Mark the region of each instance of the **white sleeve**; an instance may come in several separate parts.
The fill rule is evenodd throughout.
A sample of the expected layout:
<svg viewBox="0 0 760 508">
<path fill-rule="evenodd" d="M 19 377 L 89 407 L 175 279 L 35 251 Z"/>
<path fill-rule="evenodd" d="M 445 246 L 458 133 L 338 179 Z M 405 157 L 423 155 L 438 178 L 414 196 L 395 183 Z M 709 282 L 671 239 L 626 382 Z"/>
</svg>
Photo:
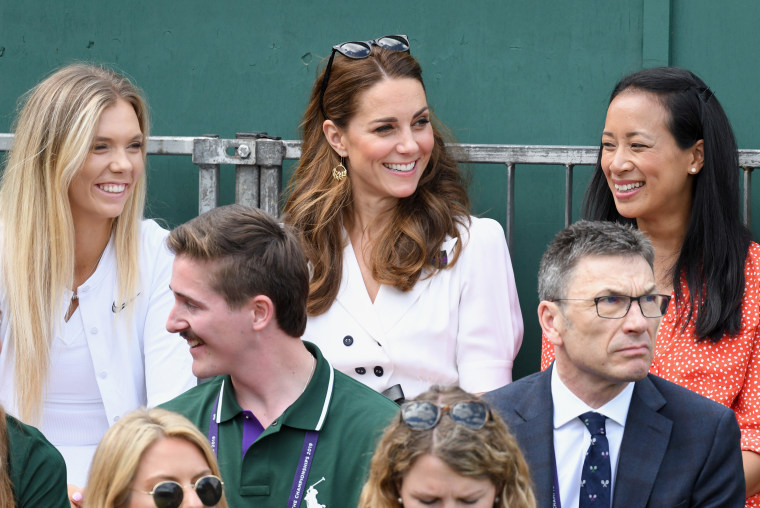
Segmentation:
<svg viewBox="0 0 760 508">
<path fill-rule="evenodd" d="M 513 362 L 521 345 L 523 334 L 523 324 L 510 256 L 502 227 L 495 220 L 473 218 L 469 230 L 469 236 L 457 264 L 454 268 L 461 271 L 460 283 L 459 322 L 457 337 L 457 366 L 461 387 L 466 391 L 477 393 L 493 390 L 511 382 Z"/>
<path fill-rule="evenodd" d="M 169 333 L 166 329 L 166 321 L 174 303 L 174 297 L 169 287 L 174 256 L 168 249 L 165 242 L 168 233 L 151 221 L 146 221 L 142 226 L 151 230 L 143 232 L 151 238 L 146 242 L 150 247 L 143 250 L 144 265 L 152 268 L 152 272 L 144 285 L 150 292 L 143 332 L 146 393 L 148 407 L 154 407 L 175 397 L 196 385 L 197 381 L 192 372 L 192 360 L 187 343 L 177 334 Z"/>
</svg>

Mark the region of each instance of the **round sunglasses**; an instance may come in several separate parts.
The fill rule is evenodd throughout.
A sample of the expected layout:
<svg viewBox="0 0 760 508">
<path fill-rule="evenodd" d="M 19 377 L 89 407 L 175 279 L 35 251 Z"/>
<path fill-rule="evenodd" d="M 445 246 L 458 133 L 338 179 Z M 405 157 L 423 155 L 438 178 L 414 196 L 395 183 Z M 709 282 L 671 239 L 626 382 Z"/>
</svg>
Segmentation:
<svg viewBox="0 0 760 508">
<path fill-rule="evenodd" d="M 333 46 L 330 58 L 326 67 L 322 84 L 319 102 L 321 112 L 324 118 L 327 119 L 324 108 L 324 97 L 331 73 L 331 69 L 335 54 L 337 52 L 348 58 L 355 59 L 363 59 L 369 57 L 372 50 L 372 46 L 376 46 L 395 51 L 405 52 L 409 52 L 410 46 L 407 36 L 399 34 L 400 35 L 388 35 L 373 40 L 365 41 L 349 41 Z"/>
<path fill-rule="evenodd" d="M 413 430 L 428 430 L 434 428 L 440 421 L 443 414 L 448 413 L 451 419 L 457 424 L 472 430 L 477 430 L 484 427 L 489 418 L 490 412 L 485 403 L 477 401 L 466 401 L 444 406 L 439 406 L 431 402 L 422 402 L 410 401 L 401 406 L 400 415 L 403 422 Z"/>
<path fill-rule="evenodd" d="M 137 489 L 131 489 L 144 494 L 151 495 L 157 508 L 178 508 L 182 503 L 184 496 L 184 487 L 177 482 L 173 481 L 162 481 L 154 486 L 153 490 L 148 492 Z M 186 486 L 193 488 L 204 506 L 214 506 L 221 500 L 223 493 L 223 483 L 221 479 L 213 475 L 209 475 L 200 478 L 194 484 Z"/>
</svg>

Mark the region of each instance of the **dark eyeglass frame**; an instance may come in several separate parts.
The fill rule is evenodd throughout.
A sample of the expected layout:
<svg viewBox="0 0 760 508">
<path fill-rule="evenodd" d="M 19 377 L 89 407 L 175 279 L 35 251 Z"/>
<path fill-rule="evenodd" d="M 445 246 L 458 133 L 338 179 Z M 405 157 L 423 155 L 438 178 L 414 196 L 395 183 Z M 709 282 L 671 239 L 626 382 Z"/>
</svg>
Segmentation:
<svg viewBox="0 0 760 508">
<path fill-rule="evenodd" d="M 402 34 L 396 34 L 394 35 L 387 35 L 373 40 L 365 41 L 348 41 L 333 46 L 330 58 L 326 67 L 321 89 L 319 102 L 320 110 L 324 118 L 327 119 L 323 105 L 324 97 L 328 84 L 331 73 L 331 69 L 335 54 L 337 52 L 348 58 L 355 59 L 363 59 L 369 57 L 372 50 L 372 46 L 376 46 L 395 51 L 410 52 L 410 44 L 407 36 Z"/>
<path fill-rule="evenodd" d="M 624 295 L 609 295 L 597 297 L 593 299 L 559 298 L 555 298 L 549 301 L 557 302 L 564 301 L 593 301 L 595 305 L 597 316 L 604 319 L 621 319 L 625 317 L 630 310 L 631 306 L 634 301 L 638 303 L 642 315 L 647 318 L 658 318 L 664 316 L 671 299 L 670 295 L 654 294 L 648 294 L 635 297 Z M 610 316 L 601 314 L 599 308 L 599 302 L 611 298 L 623 298 L 628 300 L 624 313 L 620 316 Z M 650 297 L 656 297 L 662 299 L 658 307 L 660 310 L 660 315 L 647 315 L 641 303 L 641 298 L 645 299 Z"/>
<path fill-rule="evenodd" d="M 451 405 L 440 406 L 428 401 L 410 401 L 401 405 L 400 414 L 401 421 L 411 429 L 417 431 L 429 430 L 438 425 L 444 413 L 448 413 L 449 416 L 455 423 L 471 430 L 477 430 L 483 428 L 491 417 L 488 405 L 480 401 L 471 400 L 459 402 Z"/>
<path fill-rule="evenodd" d="M 181 505 L 184 498 L 184 488 L 189 486 L 193 488 L 204 506 L 213 506 L 219 503 L 223 495 L 223 488 L 224 482 L 218 477 L 214 475 L 205 475 L 194 482 L 193 484 L 184 486 L 175 481 L 168 480 L 162 481 L 156 484 L 152 491 L 148 492 L 133 488 L 134 491 L 144 494 L 151 495 L 157 508 L 177 508 Z M 213 490 L 210 492 L 206 492 L 207 486 L 201 484 L 201 482 L 213 482 L 209 486 Z M 164 492 L 160 491 L 164 487 L 171 489 Z M 159 496 L 169 494 L 170 497 L 157 497 L 157 493 Z M 213 495 L 215 498 L 208 497 L 209 494 Z M 213 483 L 214 479 L 218 484 Z"/>
</svg>

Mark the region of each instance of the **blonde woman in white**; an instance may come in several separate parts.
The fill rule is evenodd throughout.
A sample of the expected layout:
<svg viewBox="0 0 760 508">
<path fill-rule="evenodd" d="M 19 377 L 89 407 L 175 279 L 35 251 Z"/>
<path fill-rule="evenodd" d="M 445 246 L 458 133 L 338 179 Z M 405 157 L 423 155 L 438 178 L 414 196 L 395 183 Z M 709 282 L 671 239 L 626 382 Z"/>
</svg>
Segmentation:
<svg viewBox="0 0 760 508">
<path fill-rule="evenodd" d="M 73 501 L 82 498 L 72 485 L 84 486 L 92 456 L 105 431 L 123 415 L 142 405 L 153 406 L 170 399 L 194 385 L 189 352 L 183 341 L 166 331 L 164 325 L 173 301 L 168 285 L 173 258 L 164 245 L 167 232 L 151 220 L 142 220 L 145 195 L 145 149 L 149 127 L 147 105 L 136 87 L 125 77 L 100 67 L 78 64 L 59 69 L 29 92 L 15 124 L 15 138 L 0 185 L 0 310 L 3 316 L 0 325 L 0 401 L 12 415 L 39 428 L 64 456 Z"/>
</svg>

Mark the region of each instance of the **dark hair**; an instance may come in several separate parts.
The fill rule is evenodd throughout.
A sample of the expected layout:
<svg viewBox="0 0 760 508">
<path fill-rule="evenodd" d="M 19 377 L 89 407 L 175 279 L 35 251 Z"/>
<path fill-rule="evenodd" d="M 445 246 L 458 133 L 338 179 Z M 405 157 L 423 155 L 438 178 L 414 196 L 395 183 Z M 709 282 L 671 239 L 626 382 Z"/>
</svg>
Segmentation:
<svg viewBox="0 0 760 508">
<path fill-rule="evenodd" d="M 654 250 L 648 238 L 641 232 L 631 226 L 605 221 L 591 221 L 581 220 L 560 231 L 554 238 L 542 257 L 538 274 L 538 291 L 540 300 L 550 300 L 566 297 L 567 285 L 578 262 L 583 258 L 589 256 L 607 256 L 642 257 L 653 269 Z"/>
<path fill-rule="evenodd" d="M 739 194 L 738 150 L 733 132 L 725 112 L 709 87 L 692 72 L 674 67 L 660 67 L 640 71 L 623 78 L 612 91 L 610 102 L 625 90 L 636 90 L 654 94 L 669 114 L 667 126 L 681 150 L 690 148 L 700 139 L 704 139 L 704 162 L 701 172 L 691 176 L 694 182 L 691 214 L 684 241 L 672 272 L 677 307 L 686 303 L 688 310 L 687 318 L 682 324 L 682 331 L 696 314 L 695 329 L 698 341 L 707 338 L 716 343 L 724 335 L 738 334 L 741 324 L 741 307 L 745 284 L 744 267 L 750 242 L 750 233 L 741 220 L 738 198 Z M 635 219 L 625 218 L 617 212 L 613 198 L 601 168 L 600 156 L 585 196 L 583 216 L 588 219 L 616 221 L 635 225 Z M 681 289 L 681 276 L 689 287 L 688 303 Z"/>
<path fill-rule="evenodd" d="M 238 308 L 256 295 L 265 295 L 272 300 L 278 325 L 287 334 L 297 338 L 303 334 L 306 324 L 306 301 L 309 287 L 307 262 L 291 229 L 278 223 L 275 219 L 263 211 L 241 205 L 229 205 L 213 209 L 176 228 L 170 233 L 167 243 L 170 250 L 178 256 L 185 256 L 194 260 L 216 262 L 212 268 L 211 287 L 222 295 L 230 308 Z"/>
<path fill-rule="evenodd" d="M 458 164 L 446 148 L 442 128 L 431 114 L 434 144 L 430 159 L 413 194 L 399 201 L 389 222 L 380 233 L 371 253 L 372 277 L 382 284 L 390 285 L 402 291 L 411 290 L 426 269 L 431 276 L 439 267 L 436 256 L 447 236 L 460 240 L 460 226 L 469 227 L 469 200 Z M 337 296 L 342 276 L 342 254 L 344 246 L 343 217 L 352 210 L 351 177 L 337 183 L 332 176 L 332 169 L 341 161 L 323 134 L 324 118 L 319 103 L 324 75 L 323 70 L 313 86 L 310 100 L 302 120 L 303 142 L 300 162 L 290 181 L 289 196 L 284 209 L 285 219 L 295 227 L 312 269 L 311 290 L 308 303 L 308 314 L 316 315 L 326 312 Z M 374 46 L 368 58 L 351 59 L 336 53 L 324 99 L 324 112 L 340 128 L 345 128 L 355 114 L 364 92 L 384 79 L 415 79 L 424 85 L 420 65 L 410 54 Z M 461 250 L 462 241 L 457 241 L 446 268 L 453 266 Z"/>
</svg>

